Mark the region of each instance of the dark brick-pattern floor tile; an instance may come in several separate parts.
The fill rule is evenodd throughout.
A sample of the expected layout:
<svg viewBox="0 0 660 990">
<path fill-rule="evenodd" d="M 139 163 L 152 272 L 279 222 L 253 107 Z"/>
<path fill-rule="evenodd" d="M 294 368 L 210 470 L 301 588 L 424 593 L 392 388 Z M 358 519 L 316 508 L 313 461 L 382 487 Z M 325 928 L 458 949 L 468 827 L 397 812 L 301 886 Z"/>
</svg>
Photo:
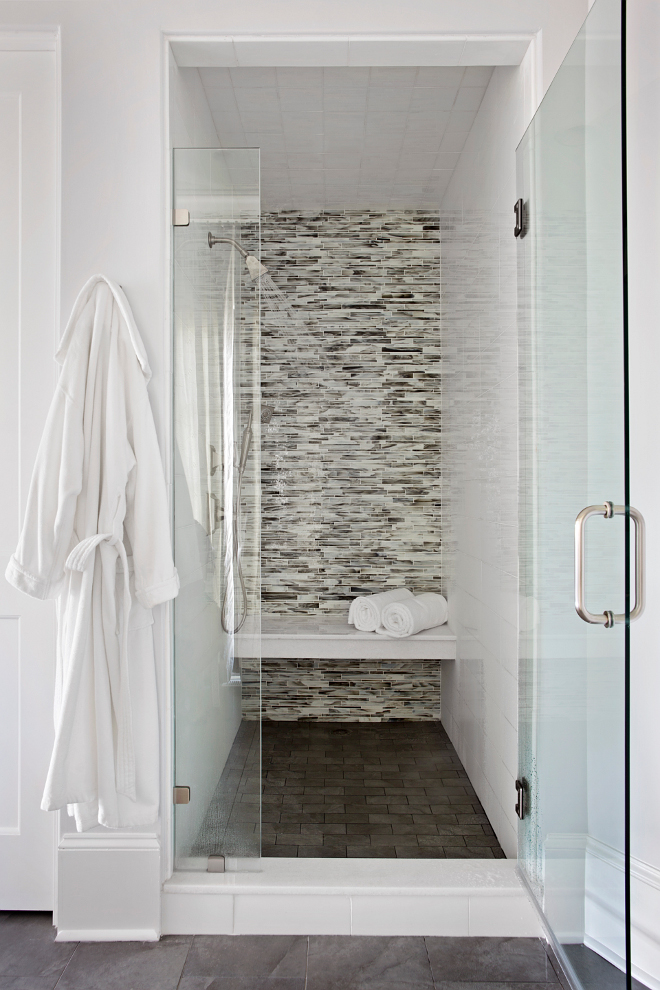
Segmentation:
<svg viewBox="0 0 660 990">
<path fill-rule="evenodd" d="M 328 723 L 295 721 L 262 723 L 262 852 L 263 856 L 401 858 L 504 858 L 500 845 L 454 749 L 439 722 Z M 259 829 L 259 795 L 253 772 L 241 772 L 229 822 L 246 837 L 249 829 Z M 248 730 L 241 735 L 242 754 L 247 753 Z M 241 765 L 238 757 L 230 765 Z"/>
</svg>

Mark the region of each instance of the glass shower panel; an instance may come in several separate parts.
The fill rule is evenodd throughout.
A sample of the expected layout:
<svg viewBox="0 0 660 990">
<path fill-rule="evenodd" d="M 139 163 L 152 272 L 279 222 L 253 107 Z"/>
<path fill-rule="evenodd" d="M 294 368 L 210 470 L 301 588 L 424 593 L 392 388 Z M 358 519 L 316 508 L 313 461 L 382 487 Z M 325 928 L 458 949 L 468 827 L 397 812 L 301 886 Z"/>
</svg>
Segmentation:
<svg viewBox="0 0 660 990">
<path fill-rule="evenodd" d="M 224 856 L 236 869 L 243 859 L 260 856 L 260 503 L 260 405 L 259 282 L 252 281 L 246 260 L 260 255 L 259 150 L 180 149 L 173 152 L 174 209 L 189 212 L 189 225 L 173 227 L 174 547 L 182 587 L 174 607 L 175 786 L 190 789 L 190 803 L 175 805 L 175 868 L 207 870 L 210 856 Z"/>
<path fill-rule="evenodd" d="M 625 598 L 625 517 L 606 518 L 604 502 L 625 506 L 623 231 L 622 223 L 621 0 L 597 0 L 518 149 L 518 184 L 523 203 L 519 256 L 521 399 L 521 515 L 520 770 L 525 808 L 519 835 L 520 868 L 545 917 L 563 965 L 576 988 L 626 987 L 627 949 L 625 808 L 626 794 L 626 621 L 611 628 L 584 622 L 574 608 L 574 531 L 577 514 L 587 506 L 601 505 L 600 515 L 590 519 L 586 529 L 586 607 L 601 616 L 606 609 L 630 616 Z"/>
</svg>

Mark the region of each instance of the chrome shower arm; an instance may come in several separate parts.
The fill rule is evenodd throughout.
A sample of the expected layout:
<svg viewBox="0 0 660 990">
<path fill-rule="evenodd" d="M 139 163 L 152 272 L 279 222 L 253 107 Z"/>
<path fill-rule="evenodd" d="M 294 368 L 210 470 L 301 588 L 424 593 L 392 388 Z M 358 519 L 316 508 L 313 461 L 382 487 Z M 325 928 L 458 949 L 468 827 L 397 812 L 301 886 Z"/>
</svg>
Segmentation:
<svg viewBox="0 0 660 990">
<path fill-rule="evenodd" d="M 216 237 L 210 231 L 208 234 L 208 244 L 211 249 L 215 244 L 222 243 L 229 244 L 235 248 L 244 259 L 248 257 L 248 252 L 235 240 L 229 237 Z"/>
</svg>

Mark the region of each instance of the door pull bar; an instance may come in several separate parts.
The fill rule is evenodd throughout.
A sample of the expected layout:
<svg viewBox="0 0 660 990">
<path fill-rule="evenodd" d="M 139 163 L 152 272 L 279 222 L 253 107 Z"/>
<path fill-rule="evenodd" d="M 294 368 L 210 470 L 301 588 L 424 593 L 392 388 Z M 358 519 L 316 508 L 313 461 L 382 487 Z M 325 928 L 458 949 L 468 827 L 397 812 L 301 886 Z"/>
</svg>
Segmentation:
<svg viewBox="0 0 660 990">
<path fill-rule="evenodd" d="M 626 515 L 626 507 L 609 502 L 584 508 L 578 515 L 575 524 L 575 608 L 579 616 L 586 622 L 592 624 L 601 624 L 610 629 L 616 624 L 624 623 L 626 619 L 625 613 L 621 614 L 606 610 L 601 615 L 592 613 L 586 608 L 585 583 L 584 539 L 586 521 L 590 516 L 601 515 L 607 518 Z M 634 573 L 635 603 L 630 613 L 630 622 L 640 617 L 645 607 L 645 525 L 643 515 L 631 505 L 628 512 L 635 525 L 635 569 Z"/>
</svg>

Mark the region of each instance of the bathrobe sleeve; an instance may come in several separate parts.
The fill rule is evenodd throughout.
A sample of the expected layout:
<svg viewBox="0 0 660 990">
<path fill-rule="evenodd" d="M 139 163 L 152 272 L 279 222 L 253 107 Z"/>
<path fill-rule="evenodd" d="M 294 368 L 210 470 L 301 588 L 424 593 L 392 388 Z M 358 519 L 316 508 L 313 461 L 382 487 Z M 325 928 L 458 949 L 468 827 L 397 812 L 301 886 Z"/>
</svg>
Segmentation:
<svg viewBox="0 0 660 990">
<path fill-rule="evenodd" d="M 6 578 L 17 589 L 39 599 L 56 598 L 60 592 L 65 578 L 64 564 L 71 548 L 77 499 L 82 487 L 84 447 L 83 442 L 83 402 L 76 376 L 76 356 L 71 354 L 71 360 L 63 370 L 49 412 L 39 448 L 29 490 L 26 511 L 18 546 L 7 567 Z"/>
<path fill-rule="evenodd" d="M 172 557 L 169 513 L 165 480 L 154 422 L 145 382 L 140 373 L 140 380 L 131 391 L 135 398 L 129 422 L 129 439 L 135 459 L 127 484 L 127 506 L 125 525 L 132 550 L 134 568 L 135 592 L 138 602 L 147 609 L 177 596 L 179 588 L 179 581 Z"/>
</svg>

